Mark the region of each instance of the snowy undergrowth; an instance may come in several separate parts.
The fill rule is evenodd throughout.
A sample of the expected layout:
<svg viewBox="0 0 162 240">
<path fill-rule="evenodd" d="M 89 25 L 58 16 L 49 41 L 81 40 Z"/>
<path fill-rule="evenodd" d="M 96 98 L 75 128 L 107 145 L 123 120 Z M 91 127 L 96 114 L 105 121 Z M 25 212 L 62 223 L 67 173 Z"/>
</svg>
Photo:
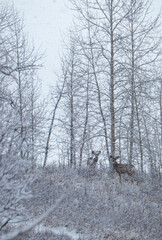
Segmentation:
<svg viewBox="0 0 162 240">
<path fill-rule="evenodd" d="M 134 176 L 133 178 L 122 176 L 122 184 L 119 183 L 119 178 L 117 174 L 108 173 L 107 170 L 98 170 L 91 172 L 86 169 L 79 171 L 75 169 L 67 169 L 51 166 L 45 170 L 39 169 L 36 171 L 37 179 L 33 185 L 33 197 L 32 201 L 26 202 L 25 205 L 30 211 L 32 219 L 44 212 L 55 203 L 55 200 L 63 194 L 66 196 L 64 202 L 46 219 L 42 222 L 41 227 L 38 226 L 37 231 L 31 233 L 22 239 L 56 239 L 68 239 L 74 239 L 100 240 L 104 239 L 121 240 L 160 240 L 160 188 L 158 179 L 151 180 L 151 179 Z M 60 228 L 60 235 L 58 232 Z M 50 237 L 52 233 L 53 238 Z M 38 237 L 40 234 L 42 238 Z"/>
</svg>

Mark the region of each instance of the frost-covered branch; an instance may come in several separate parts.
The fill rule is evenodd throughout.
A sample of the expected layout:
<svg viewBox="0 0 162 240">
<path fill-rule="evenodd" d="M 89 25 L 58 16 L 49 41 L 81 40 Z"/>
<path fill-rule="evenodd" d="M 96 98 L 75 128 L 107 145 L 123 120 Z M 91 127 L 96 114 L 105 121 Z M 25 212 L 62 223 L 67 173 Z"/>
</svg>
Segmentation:
<svg viewBox="0 0 162 240">
<path fill-rule="evenodd" d="M 57 200 L 54 206 L 51 207 L 51 208 L 38 218 L 33 221 L 32 223 L 27 226 L 26 226 L 23 228 L 21 227 L 17 229 L 12 232 L 2 236 L 1 239 L 2 240 L 13 240 L 17 238 L 18 236 L 30 231 L 33 228 L 40 223 L 52 213 L 60 204 L 65 198 L 65 195 L 63 195 L 58 199 Z"/>
</svg>

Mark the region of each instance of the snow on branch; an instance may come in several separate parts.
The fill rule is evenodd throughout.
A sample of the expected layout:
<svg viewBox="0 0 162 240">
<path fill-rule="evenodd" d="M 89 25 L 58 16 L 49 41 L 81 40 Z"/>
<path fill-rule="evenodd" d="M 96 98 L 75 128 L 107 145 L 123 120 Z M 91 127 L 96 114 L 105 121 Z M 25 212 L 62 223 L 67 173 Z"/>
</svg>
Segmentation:
<svg viewBox="0 0 162 240">
<path fill-rule="evenodd" d="M 27 226 L 23 227 L 25 228 L 20 227 L 12 232 L 9 233 L 2 236 L 1 239 L 2 240 L 13 240 L 17 238 L 18 236 L 23 234 L 29 231 L 44 220 L 46 218 L 56 209 L 65 198 L 65 197 L 63 194 L 58 200 L 57 198 L 55 205 L 51 207 L 51 208 L 38 218 L 33 221 L 32 223 Z"/>
</svg>

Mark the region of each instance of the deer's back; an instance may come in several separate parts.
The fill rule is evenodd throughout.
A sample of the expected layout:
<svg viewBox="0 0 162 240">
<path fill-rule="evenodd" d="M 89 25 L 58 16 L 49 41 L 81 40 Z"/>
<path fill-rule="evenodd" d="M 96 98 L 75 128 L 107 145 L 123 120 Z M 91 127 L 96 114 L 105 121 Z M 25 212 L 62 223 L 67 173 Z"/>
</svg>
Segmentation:
<svg viewBox="0 0 162 240">
<path fill-rule="evenodd" d="M 118 173 L 128 173 L 129 175 L 133 174 L 134 170 L 134 166 L 133 165 L 123 164 L 118 164 L 114 166 L 114 167 Z"/>
</svg>

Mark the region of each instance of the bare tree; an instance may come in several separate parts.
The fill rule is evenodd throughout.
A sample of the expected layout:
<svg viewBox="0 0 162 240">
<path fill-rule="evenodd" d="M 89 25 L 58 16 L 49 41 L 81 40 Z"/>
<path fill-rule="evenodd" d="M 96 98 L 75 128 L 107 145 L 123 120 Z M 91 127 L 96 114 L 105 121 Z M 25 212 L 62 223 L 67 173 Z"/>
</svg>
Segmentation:
<svg viewBox="0 0 162 240">
<path fill-rule="evenodd" d="M 122 5 L 122 1 L 101 1 L 103 2 L 97 0 L 93 2 L 91 1 L 84 1 L 74 0 L 72 2 L 80 17 L 84 26 L 82 46 L 84 46 L 84 52 L 87 56 L 89 63 L 91 67 L 93 76 L 95 80 L 96 85 L 98 94 L 97 98 L 98 98 L 99 109 L 103 123 L 104 127 L 105 143 L 106 149 L 107 159 L 109 159 L 109 151 L 111 151 L 112 155 L 115 155 L 116 147 L 116 136 L 115 132 L 116 126 L 116 101 L 117 93 L 116 89 L 118 74 L 119 71 L 117 57 L 118 59 L 118 53 L 120 48 L 118 44 L 120 39 L 120 26 L 126 15 L 125 13 L 121 11 Z M 104 106 L 105 100 L 109 106 L 109 117 L 104 112 Z M 106 125 L 110 125 L 110 148 L 109 150 L 108 137 L 108 126 Z M 100 87 L 104 84 L 106 87 L 107 92 Z M 86 28 L 87 32 L 87 36 L 84 40 L 85 32 L 84 34 Z M 112 166 L 111 160 L 110 165 Z M 88 38 L 88 45 L 87 43 Z"/>
<path fill-rule="evenodd" d="M 0 201 L 0 229 L 2 229 L 14 218 L 18 217 L 22 218 L 25 217 L 24 207 L 20 204 L 22 200 L 27 199 L 31 197 L 31 183 L 33 183 L 34 178 L 31 171 L 32 167 L 33 153 L 31 153 L 31 138 L 34 142 L 34 136 L 39 136 L 38 131 L 38 125 L 34 123 L 36 104 L 37 98 L 34 97 L 35 90 L 34 83 L 35 71 L 38 66 L 37 61 L 39 59 L 38 55 L 34 55 L 33 48 L 30 48 L 23 31 L 23 27 L 22 20 L 18 14 L 14 9 L 12 5 L 9 5 L 3 2 L 4 3 L 0 3 L 0 54 L 1 58 L 0 75 L 0 186 L 1 190 Z"/>
<path fill-rule="evenodd" d="M 159 14 L 155 19 L 151 19 L 149 11 L 150 11 L 151 5 L 150 1 L 139 0 L 137 1 L 132 0 L 127 2 L 124 6 L 123 10 L 128 14 L 123 22 L 123 30 L 128 33 L 128 36 L 121 41 L 121 45 L 125 54 L 125 67 L 127 74 L 127 83 L 129 91 L 127 93 L 130 100 L 130 109 L 129 138 L 129 153 L 128 157 L 130 165 L 134 157 L 135 159 L 134 149 L 135 143 L 138 137 L 138 142 L 141 166 L 141 172 L 143 172 L 144 158 L 144 148 L 143 150 L 144 143 L 142 125 L 146 127 L 146 138 L 148 142 L 148 133 L 146 125 L 146 119 L 142 121 L 142 112 L 148 112 L 149 116 L 148 108 L 151 114 L 152 111 L 151 108 L 153 97 L 152 93 L 149 94 L 151 88 L 153 93 L 156 86 L 156 78 L 152 74 L 155 70 L 156 65 L 160 59 L 160 42 L 156 34 L 157 28 L 158 30 Z M 147 144 L 149 151 L 151 151 L 149 144 Z M 144 102 L 142 107 L 141 102 Z M 148 106 L 145 108 L 146 104 Z M 149 154 L 151 157 L 151 152 Z M 149 106 L 148 101 L 150 104 Z"/>
<path fill-rule="evenodd" d="M 45 155 L 44 159 L 43 168 L 45 168 L 47 163 L 49 149 L 50 141 L 52 133 L 53 127 L 54 127 L 54 123 L 56 115 L 56 112 L 59 106 L 59 103 L 62 97 L 64 89 L 66 77 L 67 72 L 67 68 L 66 71 L 64 68 L 63 72 L 64 71 L 63 77 L 64 76 L 63 84 L 62 85 L 60 90 L 58 87 L 58 94 L 55 105 L 54 104 L 54 109 L 53 109 L 51 121 L 50 126 L 48 132 L 47 140 L 45 148 Z"/>
</svg>

